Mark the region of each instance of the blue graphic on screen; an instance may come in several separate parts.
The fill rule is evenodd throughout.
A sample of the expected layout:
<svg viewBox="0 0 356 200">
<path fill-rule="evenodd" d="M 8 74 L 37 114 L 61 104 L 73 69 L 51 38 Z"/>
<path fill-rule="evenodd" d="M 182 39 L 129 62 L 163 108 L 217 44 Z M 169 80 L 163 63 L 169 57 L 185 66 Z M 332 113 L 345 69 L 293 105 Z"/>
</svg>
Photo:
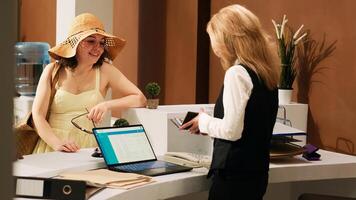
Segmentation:
<svg viewBox="0 0 356 200">
<path fill-rule="evenodd" d="M 125 163 L 141 161 L 146 160 L 150 160 L 155 159 L 154 153 L 150 145 L 142 126 L 136 126 L 132 127 L 125 127 L 119 128 L 101 129 L 95 130 L 95 133 L 102 152 L 108 165 Z"/>
</svg>

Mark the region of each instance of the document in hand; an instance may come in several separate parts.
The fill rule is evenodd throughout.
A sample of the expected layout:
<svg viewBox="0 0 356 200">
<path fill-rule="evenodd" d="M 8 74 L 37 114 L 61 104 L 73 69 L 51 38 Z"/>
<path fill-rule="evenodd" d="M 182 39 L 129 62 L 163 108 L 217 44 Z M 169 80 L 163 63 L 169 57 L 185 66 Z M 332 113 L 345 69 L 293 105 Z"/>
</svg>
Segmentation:
<svg viewBox="0 0 356 200">
<path fill-rule="evenodd" d="M 125 173 L 117 172 L 105 169 L 96 169 L 98 170 L 93 170 L 81 172 L 65 173 L 60 174 L 58 178 L 62 178 L 72 180 L 79 180 L 86 181 L 87 185 L 91 186 L 100 187 L 106 187 L 124 189 L 129 189 L 140 186 L 148 184 L 154 182 L 151 177 L 132 173 Z"/>
</svg>

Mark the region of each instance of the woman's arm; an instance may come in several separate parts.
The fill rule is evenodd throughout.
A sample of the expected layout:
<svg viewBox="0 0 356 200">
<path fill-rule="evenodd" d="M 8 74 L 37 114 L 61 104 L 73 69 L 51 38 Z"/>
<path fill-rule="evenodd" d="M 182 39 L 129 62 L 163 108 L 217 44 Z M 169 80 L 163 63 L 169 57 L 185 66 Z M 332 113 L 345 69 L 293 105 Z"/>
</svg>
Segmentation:
<svg viewBox="0 0 356 200">
<path fill-rule="evenodd" d="M 115 67 L 105 62 L 101 68 L 103 78 L 107 79 L 108 85 L 111 89 L 122 96 L 121 98 L 109 100 L 101 103 L 91 109 L 88 118 L 93 120 L 95 122 L 100 122 L 102 119 L 106 111 L 111 110 L 119 109 L 119 110 L 132 107 L 144 107 L 146 104 L 146 98 L 138 88 L 130 81 Z"/>
<path fill-rule="evenodd" d="M 77 145 L 72 142 L 64 142 L 59 139 L 53 132 L 49 124 L 46 119 L 46 116 L 49 104 L 51 92 L 51 84 L 52 72 L 54 68 L 54 64 L 52 63 L 45 67 L 42 73 L 37 87 L 36 94 L 33 104 L 32 108 L 32 112 L 34 123 L 36 127 L 38 133 L 42 140 L 44 140 L 49 146 L 55 150 L 60 151 L 75 151 L 78 149 Z"/>
<path fill-rule="evenodd" d="M 209 136 L 226 140 L 235 141 L 241 137 L 242 132 L 244 125 L 244 120 L 245 110 L 246 106 L 251 94 L 253 86 L 252 81 L 246 69 L 241 66 L 233 66 L 227 70 L 224 80 L 224 92 L 223 97 L 224 115 L 223 119 L 214 118 L 204 113 L 199 113 L 199 130 L 204 133 L 208 133 Z"/>
</svg>

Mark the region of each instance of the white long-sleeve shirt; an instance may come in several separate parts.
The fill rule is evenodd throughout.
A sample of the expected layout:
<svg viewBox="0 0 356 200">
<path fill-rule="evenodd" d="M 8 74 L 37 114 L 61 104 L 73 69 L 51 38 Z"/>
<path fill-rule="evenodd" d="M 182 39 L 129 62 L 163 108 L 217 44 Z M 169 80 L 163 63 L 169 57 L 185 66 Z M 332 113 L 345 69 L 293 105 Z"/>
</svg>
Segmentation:
<svg viewBox="0 0 356 200">
<path fill-rule="evenodd" d="M 207 133 L 210 137 L 215 138 L 223 139 L 233 141 L 240 139 L 244 126 L 244 122 L 245 110 L 246 106 L 251 94 L 253 86 L 252 80 L 247 71 L 243 66 L 239 65 L 234 65 L 227 70 L 225 74 L 224 81 L 223 101 L 224 111 L 224 117 L 221 119 L 212 117 L 205 113 L 202 113 L 199 118 L 199 128 L 201 133 Z"/>
</svg>

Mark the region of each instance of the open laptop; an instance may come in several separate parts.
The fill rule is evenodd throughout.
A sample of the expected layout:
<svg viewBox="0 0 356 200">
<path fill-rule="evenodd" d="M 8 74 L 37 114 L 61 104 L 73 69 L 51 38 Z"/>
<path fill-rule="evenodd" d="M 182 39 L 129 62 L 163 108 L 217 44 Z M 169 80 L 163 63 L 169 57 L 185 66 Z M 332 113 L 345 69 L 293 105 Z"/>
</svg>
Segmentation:
<svg viewBox="0 0 356 200">
<path fill-rule="evenodd" d="M 131 125 L 133 126 L 120 127 L 93 128 L 93 132 L 108 168 L 109 169 L 115 171 L 129 172 L 141 174 L 149 176 L 154 176 L 187 171 L 191 170 L 193 168 L 186 167 L 163 161 L 158 161 L 142 125 Z"/>
</svg>

